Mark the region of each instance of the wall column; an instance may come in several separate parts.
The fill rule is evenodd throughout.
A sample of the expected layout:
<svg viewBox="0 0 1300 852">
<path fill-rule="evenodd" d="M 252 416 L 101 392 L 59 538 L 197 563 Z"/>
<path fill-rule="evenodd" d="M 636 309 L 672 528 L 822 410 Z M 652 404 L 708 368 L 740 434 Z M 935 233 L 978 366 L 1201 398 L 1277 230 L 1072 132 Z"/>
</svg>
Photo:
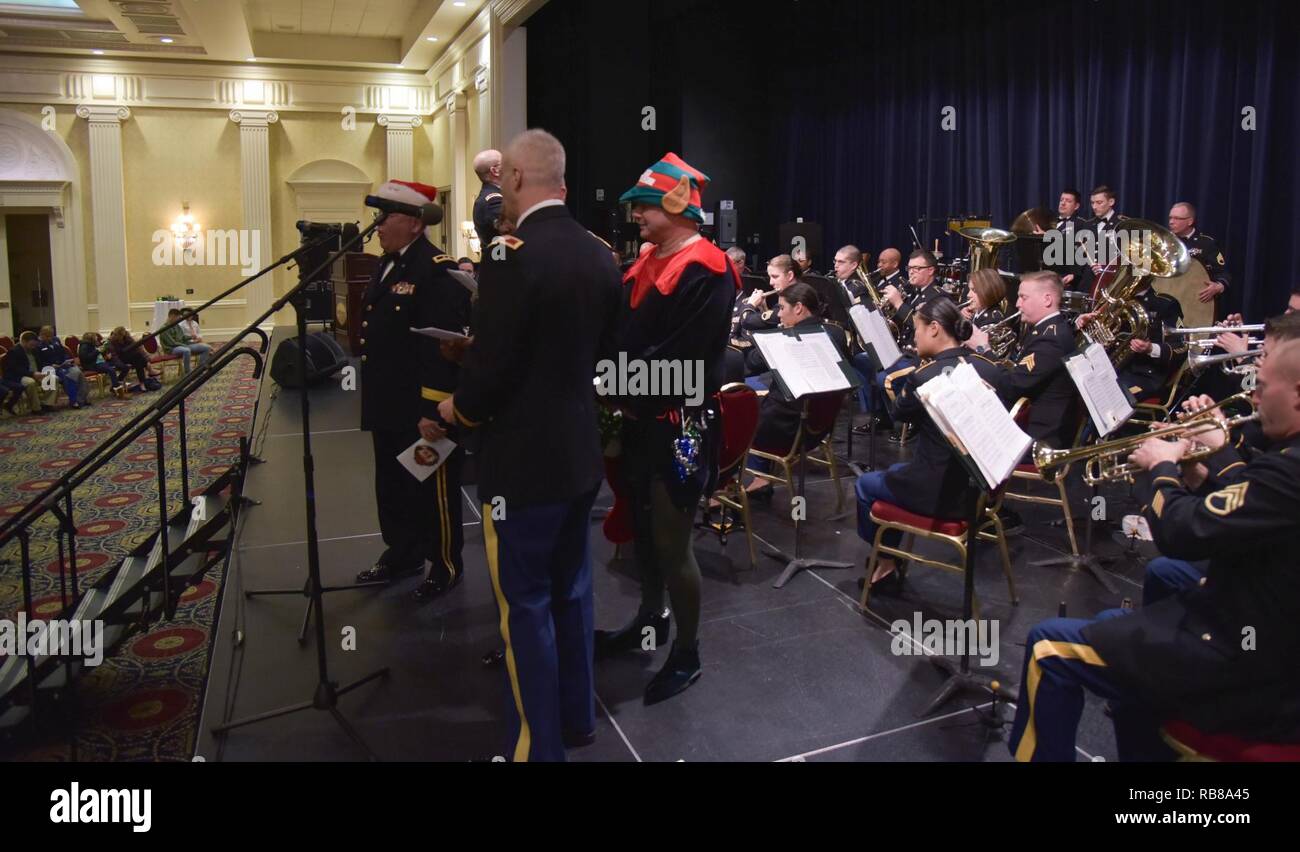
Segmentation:
<svg viewBox="0 0 1300 852">
<path fill-rule="evenodd" d="M 376 122 L 386 129 L 387 170 L 383 180 L 397 180 L 410 181 L 414 180 L 413 148 L 413 130 L 421 125 L 423 119 L 418 115 L 379 114 Z"/>
<path fill-rule="evenodd" d="M 256 233 L 258 253 L 253 262 L 259 269 L 271 263 L 273 233 L 272 229 L 269 166 L 269 126 L 279 121 L 276 111 L 238 109 L 230 111 L 230 119 L 240 127 L 241 173 L 241 192 L 244 230 L 250 234 Z M 271 275 L 266 275 L 249 285 L 246 290 L 246 321 L 251 322 L 269 309 L 274 299 L 275 288 Z"/>
<path fill-rule="evenodd" d="M 83 105 L 77 107 L 77 116 L 89 121 L 94 260 L 97 286 L 98 324 L 101 329 L 111 329 L 120 325 L 130 328 L 128 277 L 124 204 L 124 187 L 121 124 L 132 116 L 129 108 L 122 106 Z"/>
<path fill-rule="evenodd" d="M 455 92 L 446 99 L 446 105 L 452 149 L 452 185 L 454 209 L 448 211 L 453 257 L 466 256 L 470 251 L 461 230 L 461 223 L 469 219 L 472 209 L 472 199 L 477 196 L 477 186 L 471 191 L 467 176 L 469 166 L 468 141 L 468 120 L 466 97 L 463 92 Z"/>
</svg>

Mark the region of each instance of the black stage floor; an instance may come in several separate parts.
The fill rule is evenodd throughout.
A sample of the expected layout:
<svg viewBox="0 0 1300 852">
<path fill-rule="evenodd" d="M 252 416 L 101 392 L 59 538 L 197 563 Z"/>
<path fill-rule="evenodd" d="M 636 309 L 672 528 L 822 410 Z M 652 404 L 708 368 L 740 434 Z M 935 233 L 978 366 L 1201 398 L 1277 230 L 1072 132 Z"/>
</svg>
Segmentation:
<svg viewBox="0 0 1300 852">
<path fill-rule="evenodd" d="M 868 547 L 856 537 L 850 474 L 842 482 L 848 515 L 835 521 L 835 485 L 821 472 L 809 477 L 804 553 L 854 563 L 855 569 L 805 572 L 779 591 L 771 586 L 783 565 L 761 553 L 751 572 L 743 532 L 731 537 L 724 551 L 712 533 L 699 532 L 696 547 L 704 575 L 700 647 L 705 674 L 689 691 L 653 708 L 642 705 L 642 689 L 668 650 L 597 664 L 598 741 L 568 756 L 577 761 L 706 761 L 847 760 L 1006 761 L 1006 730 L 983 725 L 971 707 L 987 700 L 974 696 L 953 700 L 934 717 L 919 716 L 945 679 L 923 656 L 896 656 L 888 626 L 895 618 L 960 618 L 961 576 L 919 566 L 910 572 L 901 598 L 873 597 L 869 616 L 859 613 L 857 582 Z M 388 587 L 327 594 L 326 632 L 331 679 L 345 683 L 386 665 L 390 674 L 341 698 L 339 707 L 380 759 L 390 761 L 471 761 L 506 753 L 502 720 L 509 692 L 504 669 L 483 669 L 478 657 L 499 644 L 496 613 L 485 563 L 473 485 L 465 487 L 465 582 L 448 596 L 423 606 L 410 596 L 419 579 L 409 578 Z M 206 760 L 357 760 L 366 757 L 326 713 L 311 710 L 235 730 L 218 742 L 209 731 L 218 722 L 312 699 L 317 655 L 314 639 L 297 643 L 306 598 L 294 596 L 243 598 L 245 589 L 301 586 L 306 568 L 298 392 L 277 389 L 268 377 L 263 383 L 256 433 L 264 463 L 250 470 L 245 493 L 263 503 L 246 512 L 227 580 L 196 754 Z M 999 621 L 1001 681 L 1018 684 L 1027 629 L 1067 604 L 1070 615 L 1085 616 L 1140 595 L 1142 557 L 1127 558 L 1110 533 L 1099 533 L 1093 550 L 1118 556 L 1109 573 L 1119 593 L 1112 595 L 1086 574 L 1027 565 L 1068 551 L 1058 509 L 1019 504 L 1026 532 L 1009 540 L 1021 604 L 1012 607 L 994 547 L 982 547 L 976 581 L 984 617 Z M 357 430 L 359 397 L 332 384 L 310 391 L 323 583 L 346 584 L 382 551 L 374 510 L 369 436 Z M 637 583 L 592 522 L 597 626 L 619 626 L 637 609 Z M 1100 703 L 1090 696 L 1079 733 L 1079 759 L 1115 759 L 1113 735 Z M 789 549 L 794 529 L 780 489 L 772 507 L 755 507 L 755 526 L 761 541 Z M 1108 493 L 1110 518 L 1135 510 L 1125 490 Z M 877 441 L 878 466 L 898 459 L 898 450 L 882 438 Z M 355 628 L 355 650 L 342 649 L 345 629 Z M 858 439 L 852 456 L 864 464 L 869 448 Z M 1080 517 L 1087 503 L 1081 490 L 1074 504 Z M 232 638 L 238 628 L 244 639 L 237 650 Z M 1009 723 L 1011 707 L 997 707 Z"/>
</svg>

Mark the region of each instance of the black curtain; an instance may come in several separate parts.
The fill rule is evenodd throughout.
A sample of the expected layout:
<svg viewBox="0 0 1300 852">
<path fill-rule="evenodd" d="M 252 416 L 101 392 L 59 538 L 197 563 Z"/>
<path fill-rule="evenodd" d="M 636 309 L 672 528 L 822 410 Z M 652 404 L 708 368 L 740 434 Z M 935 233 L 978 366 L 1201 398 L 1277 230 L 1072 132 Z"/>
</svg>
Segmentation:
<svg viewBox="0 0 1300 852">
<path fill-rule="evenodd" d="M 1295 146 L 1300 137 L 1300 43 L 1287 0 L 968 2 L 889 2 L 658 0 L 654 3 L 553 0 L 529 21 L 528 122 L 555 130 L 569 150 L 570 205 L 590 227 L 607 219 L 609 203 L 659 154 L 671 149 L 716 178 L 705 200 L 737 199 L 742 235 L 760 233 L 765 255 L 777 254 L 776 226 L 798 216 L 823 223 L 828 250 L 850 241 L 876 253 L 884 246 L 911 247 L 909 224 L 924 216 L 987 212 L 1003 228 L 1026 207 L 1054 207 L 1063 187 L 1083 191 L 1103 182 L 1118 191 L 1120 212 L 1165 224 L 1171 203 L 1188 200 L 1198 207 L 1199 228 L 1220 240 L 1234 284 L 1223 305 L 1255 319 L 1278 312 L 1298 277 L 1293 231 L 1300 185 Z M 654 133 L 639 128 L 641 105 L 656 105 L 660 121 Z M 956 129 L 942 129 L 947 107 Z M 1242 129 L 1248 107 L 1255 129 Z"/>
<path fill-rule="evenodd" d="M 782 214 L 823 221 L 829 245 L 910 246 L 906 223 L 921 217 L 986 211 L 1001 228 L 1027 207 L 1045 206 L 1054 212 L 1059 191 L 1070 186 L 1087 194 L 1093 185 L 1106 184 L 1117 190 L 1119 211 L 1165 224 L 1171 203 L 1190 200 L 1198 209 L 1198 227 L 1220 240 L 1234 283 L 1224 304 L 1255 319 L 1279 312 L 1297 275 L 1292 239 L 1300 181 L 1295 146 L 1300 137 L 1298 33 L 1282 2 L 1142 2 L 1099 1 L 1023 4 L 964 3 L 865 4 L 802 2 L 786 9 L 803 44 L 853 43 L 862 50 L 802 51 L 794 62 L 769 66 L 773 100 L 789 107 L 777 112 L 772 152 Z M 955 121 L 955 130 L 943 129 L 945 113 Z"/>
</svg>

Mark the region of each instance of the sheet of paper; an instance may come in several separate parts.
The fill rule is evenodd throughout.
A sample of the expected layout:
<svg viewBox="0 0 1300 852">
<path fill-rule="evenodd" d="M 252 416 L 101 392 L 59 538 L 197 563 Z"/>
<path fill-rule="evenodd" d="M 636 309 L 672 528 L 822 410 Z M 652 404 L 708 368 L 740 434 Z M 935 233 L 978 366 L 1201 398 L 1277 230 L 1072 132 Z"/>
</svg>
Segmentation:
<svg viewBox="0 0 1300 852">
<path fill-rule="evenodd" d="M 827 334 L 821 331 L 793 336 L 780 331 L 755 333 L 754 340 L 769 366 L 778 373 L 792 396 L 797 399 L 808 394 L 848 389 L 851 384 L 839 366 L 840 354 Z"/>
<path fill-rule="evenodd" d="M 870 310 L 862 305 L 853 305 L 848 312 L 861 339 L 870 346 L 875 358 L 879 361 L 878 369 L 884 369 L 895 363 L 902 357 L 902 353 L 889 329 L 886 321 L 880 311 Z"/>
<path fill-rule="evenodd" d="M 461 270 L 448 270 L 450 276 L 467 289 L 471 293 L 477 295 L 478 289 L 478 282 L 472 275 Z"/>
<path fill-rule="evenodd" d="M 1102 437 L 1107 436 L 1129 419 L 1134 410 L 1118 381 L 1117 375 L 1104 347 L 1092 342 L 1083 353 L 1067 358 L 1067 370 L 1084 400 L 1095 428 Z"/>
<path fill-rule="evenodd" d="M 958 450 L 971 458 L 990 488 L 997 487 L 1008 478 L 1033 441 L 1014 421 L 992 389 L 987 386 L 969 363 L 964 363 L 953 370 L 931 379 L 918 389 L 918 394 L 932 418 Z"/>
<path fill-rule="evenodd" d="M 468 339 L 466 335 L 462 333 L 434 327 L 429 327 L 425 328 L 410 328 L 412 332 L 440 340 L 445 340 L 452 341 Z"/>
<path fill-rule="evenodd" d="M 455 449 L 457 445 L 445 437 L 433 443 L 421 438 L 397 456 L 397 460 L 418 480 L 422 482 L 435 472 Z"/>
</svg>

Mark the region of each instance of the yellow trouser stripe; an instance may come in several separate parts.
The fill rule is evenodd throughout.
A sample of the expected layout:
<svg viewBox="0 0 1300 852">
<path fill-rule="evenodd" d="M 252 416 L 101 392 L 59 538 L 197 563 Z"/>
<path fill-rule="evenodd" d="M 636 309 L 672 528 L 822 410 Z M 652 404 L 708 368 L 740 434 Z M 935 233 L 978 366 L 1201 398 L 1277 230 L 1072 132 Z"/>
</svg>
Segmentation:
<svg viewBox="0 0 1300 852">
<path fill-rule="evenodd" d="M 453 580 L 457 572 L 451 558 L 450 543 L 450 525 L 449 508 L 446 490 L 446 462 L 438 470 L 436 474 L 436 483 L 438 507 L 438 519 L 440 531 L 440 549 L 444 564 Z"/>
<path fill-rule="evenodd" d="M 1036 693 L 1041 677 L 1041 670 L 1038 661 L 1048 657 L 1060 657 L 1068 659 L 1077 659 L 1089 665 L 1107 666 L 1091 646 L 1078 643 L 1056 642 L 1048 640 L 1040 640 L 1034 646 L 1027 673 L 1027 691 L 1029 702 L 1028 720 L 1015 754 L 1015 759 L 1023 763 L 1031 760 L 1036 748 L 1035 705 Z"/>
<path fill-rule="evenodd" d="M 499 545 L 492 516 L 492 507 L 484 503 L 483 508 L 483 519 L 485 546 L 489 571 L 500 614 L 499 628 L 505 644 L 506 663 L 517 712 L 520 719 L 520 730 L 514 753 L 514 762 L 526 762 L 530 751 L 531 741 L 531 732 L 524 710 L 516 663 L 510 636 L 509 621 L 509 605 L 500 586 L 498 558 Z"/>
<path fill-rule="evenodd" d="M 448 392 L 425 387 L 421 387 L 421 395 L 423 399 L 439 402 L 451 398 L 452 394 Z"/>
</svg>

